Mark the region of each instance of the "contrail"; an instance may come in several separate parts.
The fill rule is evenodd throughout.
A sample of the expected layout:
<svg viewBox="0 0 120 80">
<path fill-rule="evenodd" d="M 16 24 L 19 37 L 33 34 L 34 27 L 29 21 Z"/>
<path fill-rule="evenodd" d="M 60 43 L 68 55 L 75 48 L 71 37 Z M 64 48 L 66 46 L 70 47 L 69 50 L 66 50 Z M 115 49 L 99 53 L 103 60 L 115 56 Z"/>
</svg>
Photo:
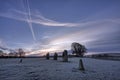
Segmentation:
<svg viewBox="0 0 120 80">
<path fill-rule="evenodd" d="M 36 41 L 35 33 L 34 32 L 31 21 L 32 20 L 31 15 L 30 9 L 29 2 L 30 1 L 26 0 L 27 7 L 28 11 L 28 15 L 27 20 L 29 26 L 34 40 Z"/>
</svg>

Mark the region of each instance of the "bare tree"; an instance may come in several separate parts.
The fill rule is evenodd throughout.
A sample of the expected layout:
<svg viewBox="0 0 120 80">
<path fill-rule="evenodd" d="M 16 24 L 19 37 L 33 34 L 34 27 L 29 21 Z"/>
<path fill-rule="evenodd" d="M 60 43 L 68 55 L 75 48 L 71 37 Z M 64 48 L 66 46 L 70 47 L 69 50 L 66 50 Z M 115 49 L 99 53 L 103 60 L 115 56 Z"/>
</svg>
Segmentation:
<svg viewBox="0 0 120 80">
<path fill-rule="evenodd" d="M 25 55 L 25 51 L 24 53 L 23 49 L 19 48 L 18 51 L 18 53 L 20 57 L 24 57 Z"/>
</svg>

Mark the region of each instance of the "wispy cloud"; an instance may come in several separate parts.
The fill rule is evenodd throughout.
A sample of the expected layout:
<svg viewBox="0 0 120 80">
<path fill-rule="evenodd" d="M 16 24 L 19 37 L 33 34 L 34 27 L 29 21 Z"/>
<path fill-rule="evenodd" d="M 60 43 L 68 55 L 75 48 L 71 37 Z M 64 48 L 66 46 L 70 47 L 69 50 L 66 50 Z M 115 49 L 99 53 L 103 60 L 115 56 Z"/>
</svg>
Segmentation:
<svg viewBox="0 0 120 80">
<path fill-rule="evenodd" d="M 31 13 L 31 12 L 29 4 L 29 1 L 27 0 L 27 4 L 28 14 L 27 21 L 29 25 L 32 35 L 34 40 L 36 41 L 36 39 L 35 34 L 33 28 L 31 20 L 32 22 Z"/>
<path fill-rule="evenodd" d="M 27 18 L 26 20 L 24 16 L 28 15 L 27 13 L 23 12 L 16 10 L 18 11 L 13 10 L 12 13 L 8 12 L 9 13 L 0 13 L 0 16 L 3 17 L 4 17 L 17 20 L 28 22 L 30 23 L 31 22 L 33 23 L 42 25 L 47 26 L 58 26 L 71 27 L 78 26 L 81 24 L 77 23 L 64 23 L 55 21 L 48 19 L 41 15 L 35 15 L 37 14 L 32 15 L 34 14 L 30 15 L 30 13 L 29 16 L 33 16 L 32 17 L 31 21 L 30 19 L 27 20 Z M 22 16 L 20 15 L 24 15 Z M 21 13 L 22 13 L 23 14 L 21 14 Z"/>
<path fill-rule="evenodd" d="M 7 46 L 5 42 L 1 39 L 0 40 L 0 47 L 6 47 Z"/>
<path fill-rule="evenodd" d="M 13 51 L 15 51 L 7 47 L 7 45 L 1 38 L 0 40 L 0 50 L 1 50 L 8 53 L 8 52 Z"/>
<path fill-rule="evenodd" d="M 28 22 L 31 27 L 30 23 L 31 25 L 32 23 L 37 24 L 41 24 L 39 25 L 54 27 L 54 26 L 59 27 L 82 27 L 94 24 L 103 22 L 116 23 L 120 24 L 120 19 L 110 19 L 98 20 L 96 21 L 97 20 L 93 21 L 89 21 L 85 22 L 87 21 L 75 23 L 64 22 L 60 22 L 49 19 L 45 17 L 40 14 L 38 14 L 39 13 L 41 12 L 38 12 L 37 14 L 35 13 L 33 14 L 32 12 L 31 14 L 29 9 L 29 12 L 30 14 L 29 14 L 25 12 L 20 11 L 15 9 L 11 9 L 11 12 L 1 13 L 0 14 L 1 17 L 4 17 L 17 20 L 22 21 Z M 31 28 L 32 33 L 34 37 L 35 40 L 35 38 L 34 33 L 32 27 Z M 27 20 L 25 16 L 29 16 L 29 20 L 28 17 Z"/>
</svg>

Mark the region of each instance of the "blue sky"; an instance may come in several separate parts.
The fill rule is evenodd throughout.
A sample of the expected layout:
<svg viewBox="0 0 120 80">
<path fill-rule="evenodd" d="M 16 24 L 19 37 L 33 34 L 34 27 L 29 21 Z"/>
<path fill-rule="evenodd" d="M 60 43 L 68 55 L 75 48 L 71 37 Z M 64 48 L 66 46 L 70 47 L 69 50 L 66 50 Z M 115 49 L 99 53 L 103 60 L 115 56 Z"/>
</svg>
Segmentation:
<svg viewBox="0 0 120 80">
<path fill-rule="evenodd" d="M 49 52 L 62 51 L 65 49 L 69 50 L 70 48 L 71 50 L 71 43 L 74 42 L 78 42 L 86 46 L 88 50 L 88 52 L 119 52 L 120 50 L 120 4 L 119 6 L 120 2 L 119 0 L 13 0 L 0 0 L 0 47 L 3 47 L 13 49 L 23 48 L 27 51 L 35 51 L 29 54 L 35 54 L 39 53 L 41 55 L 49 51 Z"/>
</svg>

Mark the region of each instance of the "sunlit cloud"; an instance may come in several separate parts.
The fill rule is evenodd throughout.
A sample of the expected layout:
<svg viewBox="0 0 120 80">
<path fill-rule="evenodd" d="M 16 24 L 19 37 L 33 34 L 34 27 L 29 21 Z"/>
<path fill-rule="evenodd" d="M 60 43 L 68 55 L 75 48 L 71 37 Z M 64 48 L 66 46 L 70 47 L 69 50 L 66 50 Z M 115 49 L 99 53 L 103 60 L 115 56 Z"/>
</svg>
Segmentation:
<svg viewBox="0 0 120 80">
<path fill-rule="evenodd" d="M 115 33 L 118 32 L 119 32 L 118 27 L 115 23 L 114 25 L 112 24 L 113 25 L 106 23 L 108 24 L 102 24 L 96 25 L 99 27 L 91 27 L 86 29 L 85 27 L 85 29 L 81 29 L 77 31 L 62 35 L 58 37 L 53 38 L 49 43 L 49 45 L 54 46 L 54 45 L 56 46 L 60 46 L 59 49 L 68 49 L 72 48 L 70 47 L 72 42 L 78 42 L 84 45 L 88 48 L 91 49 L 89 48 L 101 47 L 101 45 L 106 46 L 106 45 L 115 44 L 117 41 L 114 41 L 117 37 L 114 37 L 113 39 L 114 34 L 119 35 Z M 119 44 L 115 46 L 120 46 Z M 116 42 L 114 43 L 113 42 L 113 41 Z M 109 49 L 109 46 L 108 47 Z"/>
</svg>

